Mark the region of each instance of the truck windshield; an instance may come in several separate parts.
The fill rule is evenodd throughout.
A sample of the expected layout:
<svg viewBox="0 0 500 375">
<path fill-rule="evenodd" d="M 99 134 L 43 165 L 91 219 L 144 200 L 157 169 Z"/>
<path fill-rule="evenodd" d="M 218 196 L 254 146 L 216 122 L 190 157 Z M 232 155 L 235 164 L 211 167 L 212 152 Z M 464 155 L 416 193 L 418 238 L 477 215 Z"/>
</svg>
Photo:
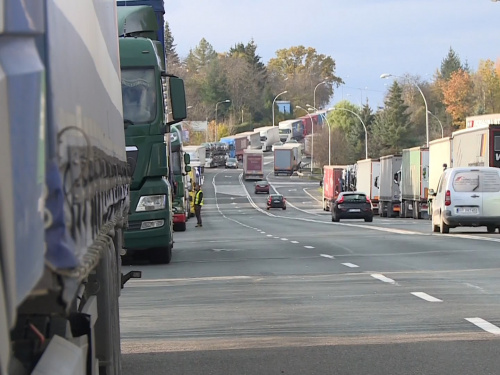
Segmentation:
<svg viewBox="0 0 500 375">
<path fill-rule="evenodd" d="M 289 129 L 279 129 L 279 133 L 282 134 L 290 134 L 291 132 L 291 130 Z"/>
<path fill-rule="evenodd" d="M 156 91 L 154 75 L 154 68 L 141 68 L 137 69 L 122 69 L 121 76 L 124 120 L 129 120 L 134 124 L 149 123 L 154 121 L 157 115 L 156 100 Z"/>
</svg>

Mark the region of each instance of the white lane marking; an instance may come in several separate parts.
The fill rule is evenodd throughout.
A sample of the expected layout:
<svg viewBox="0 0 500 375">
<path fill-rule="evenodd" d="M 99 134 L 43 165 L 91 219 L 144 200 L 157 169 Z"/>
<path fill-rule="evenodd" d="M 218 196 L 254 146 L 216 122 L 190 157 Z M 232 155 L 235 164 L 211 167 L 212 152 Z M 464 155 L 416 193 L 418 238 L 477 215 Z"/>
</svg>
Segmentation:
<svg viewBox="0 0 500 375">
<path fill-rule="evenodd" d="M 496 335 L 500 335 L 500 328 L 494 325 L 483 319 L 479 318 L 468 318 L 464 319 L 484 330 L 488 332 Z"/>
<path fill-rule="evenodd" d="M 262 234 L 266 234 L 266 232 L 262 231 L 259 232 Z"/>
<path fill-rule="evenodd" d="M 281 238 L 282 241 L 288 241 L 288 239 L 286 238 Z"/>
<path fill-rule="evenodd" d="M 412 292 L 411 294 L 417 297 L 425 300 L 429 302 L 443 302 L 443 301 L 428 294 L 423 292 Z"/>
<path fill-rule="evenodd" d="M 359 268 L 359 266 L 355 264 L 351 263 L 342 263 L 342 265 L 352 268 Z"/>
<path fill-rule="evenodd" d="M 395 284 L 395 281 L 381 274 L 371 274 L 372 277 L 381 281 L 388 283 Z"/>
<path fill-rule="evenodd" d="M 279 236 L 275 236 L 272 238 L 276 239 L 280 239 L 280 237 Z"/>
<path fill-rule="evenodd" d="M 288 189 L 289 192 L 295 192 L 298 190 L 296 189 Z"/>
<path fill-rule="evenodd" d="M 304 188 L 303 191 L 312 198 L 318 202 L 322 204 L 322 202 L 318 199 L 308 192 L 306 188 Z"/>
<path fill-rule="evenodd" d="M 238 203 L 233 202 L 230 204 L 235 205 Z"/>
<path fill-rule="evenodd" d="M 266 236 L 268 237 L 272 237 L 274 236 L 270 234 L 268 235 Z"/>
<path fill-rule="evenodd" d="M 310 249 L 314 249 L 316 247 L 310 246 L 304 246 L 304 248 Z"/>
<path fill-rule="evenodd" d="M 325 258 L 334 259 L 334 256 L 325 254 L 320 254 L 320 256 Z"/>
<path fill-rule="evenodd" d="M 291 241 L 291 243 L 296 244 L 300 243 L 297 241 Z"/>
</svg>

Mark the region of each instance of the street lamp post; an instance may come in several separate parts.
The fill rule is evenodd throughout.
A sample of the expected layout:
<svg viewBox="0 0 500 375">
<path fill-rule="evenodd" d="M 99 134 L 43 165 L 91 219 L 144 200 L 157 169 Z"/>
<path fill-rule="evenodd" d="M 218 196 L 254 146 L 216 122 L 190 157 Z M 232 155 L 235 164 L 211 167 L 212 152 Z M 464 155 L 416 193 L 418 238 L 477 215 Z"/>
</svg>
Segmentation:
<svg viewBox="0 0 500 375">
<path fill-rule="evenodd" d="M 315 109 L 316 105 L 316 90 L 320 85 L 328 83 L 325 81 L 323 81 L 319 83 L 315 86 L 313 93 L 313 106 Z"/>
<path fill-rule="evenodd" d="M 428 114 L 429 114 L 427 102 L 425 97 L 421 89 L 417 83 L 410 81 L 419 91 L 424 101 L 426 113 L 426 146 L 428 149 L 429 145 L 429 121 Z M 380 78 L 385 79 L 391 77 L 400 78 L 404 78 L 402 77 L 401 77 L 386 73 L 385 73 L 380 76 Z"/>
<path fill-rule="evenodd" d="M 313 173 L 313 160 L 314 154 L 313 156 L 314 150 L 314 141 L 313 143 L 314 137 L 314 126 L 313 122 L 312 117 L 308 111 L 302 107 L 297 105 L 296 108 L 301 109 L 306 112 L 310 119 L 311 123 L 312 134 L 311 141 L 311 160 L 310 164 L 311 174 Z"/>
<path fill-rule="evenodd" d="M 218 110 L 218 105 L 222 103 L 228 103 L 232 101 L 228 99 L 225 100 L 221 101 L 216 103 L 215 114 L 215 137 L 214 141 L 217 142 L 217 128 Z"/>
<path fill-rule="evenodd" d="M 441 128 L 442 137 L 440 138 L 444 138 L 444 129 L 442 124 L 438 117 L 431 112 L 432 111 L 427 111 L 427 113 L 434 117 L 439 123 Z"/>
<path fill-rule="evenodd" d="M 328 153 L 328 165 L 331 165 L 331 128 L 328 120 L 326 115 L 324 114 L 320 114 L 325 120 L 327 124 L 328 128 L 328 133 L 329 137 L 328 148 L 329 148 Z M 314 110 L 319 113 L 318 109 L 308 104 L 306 104 L 306 107 L 310 107 L 309 108 Z"/>
<path fill-rule="evenodd" d="M 286 90 L 275 96 L 274 100 L 273 98 L 272 108 L 272 112 L 273 128 L 275 125 L 275 112 L 274 107 L 276 99 L 281 95 L 282 95 L 288 92 L 289 91 Z"/>
<path fill-rule="evenodd" d="M 359 119 L 363 126 L 365 134 L 365 159 L 368 159 L 368 146 L 367 129 L 365 124 L 361 118 L 358 114 L 348 109 L 344 108 L 330 108 L 330 110 L 341 110 L 346 111 L 354 115 Z"/>
</svg>

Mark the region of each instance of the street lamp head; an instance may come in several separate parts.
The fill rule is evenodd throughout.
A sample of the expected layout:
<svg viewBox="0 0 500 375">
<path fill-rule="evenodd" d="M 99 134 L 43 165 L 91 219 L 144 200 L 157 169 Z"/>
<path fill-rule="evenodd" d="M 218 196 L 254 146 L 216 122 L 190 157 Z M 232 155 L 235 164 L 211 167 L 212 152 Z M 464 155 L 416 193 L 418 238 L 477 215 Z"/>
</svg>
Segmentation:
<svg viewBox="0 0 500 375">
<path fill-rule="evenodd" d="M 228 103 L 232 101 L 228 99 L 224 101 L 224 102 Z"/>
<path fill-rule="evenodd" d="M 392 74 L 386 73 L 382 74 L 381 74 L 380 78 L 382 79 L 386 79 L 387 78 L 392 77 Z"/>
<path fill-rule="evenodd" d="M 311 107 L 308 107 L 308 111 L 315 111 L 315 109 Z"/>
</svg>

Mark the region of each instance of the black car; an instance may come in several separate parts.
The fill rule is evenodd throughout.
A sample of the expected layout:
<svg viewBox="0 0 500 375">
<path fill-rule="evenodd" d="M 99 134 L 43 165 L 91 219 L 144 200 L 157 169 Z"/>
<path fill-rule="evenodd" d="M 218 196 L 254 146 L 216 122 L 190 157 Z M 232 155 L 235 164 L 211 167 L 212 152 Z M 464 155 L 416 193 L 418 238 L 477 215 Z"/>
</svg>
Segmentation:
<svg viewBox="0 0 500 375">
<path fill-rule="evenodd" d="M 342 219 L 363 219 L 367 222 L 373 222 L 373 214 L 371 202 L 364 192 L 341 192 L 333 203 L 331 208 L 332 216 L 332 222 L 338 222 Z"/>
<path fill-rule="evenodd" d="M 277 194 L 272 194 L 268 196 L 267 203 L 267 211 L 271 208 L 281 208 L 286 211 L 286 200 L 283 195 Z"/>
<path fill-rule="evenodd" d="M 260 193 L 265 193 L 269 194 L 269 189 L 270 187 L 268 181 L 259 181 L 255 183 L 255 194 Z"/>
</svg>

